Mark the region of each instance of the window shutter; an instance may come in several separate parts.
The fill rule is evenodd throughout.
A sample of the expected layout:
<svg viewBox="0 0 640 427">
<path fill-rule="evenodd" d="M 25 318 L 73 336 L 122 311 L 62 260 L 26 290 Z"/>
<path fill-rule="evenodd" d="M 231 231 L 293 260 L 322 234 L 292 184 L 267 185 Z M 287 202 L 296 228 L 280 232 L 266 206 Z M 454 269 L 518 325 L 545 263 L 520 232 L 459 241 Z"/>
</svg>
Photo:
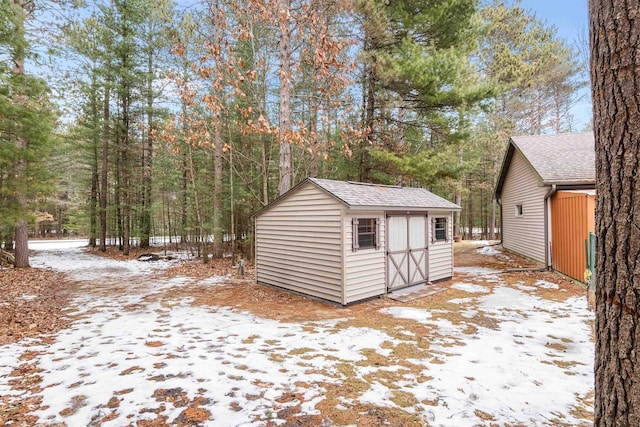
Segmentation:
<svg viewBox="0 0 640 427">
<path fill-rule="evenodd" d="M 380 247 L 380 220 L 381 219 L 377 218 L 375 220 L 375 248 L 377 251 Z"/>
<path fill-rule="evenodd" d="M 435 241 L 436 236 L 435 235 L 435 227 L 436 223 L 435 218 L 432 218 L 431 221 L 431 242 L 434 243 Z"/>
<path fill-rule="evenodd" d="M 358 230 L 358 226 L 359 222 L 357 218 L 353 218 L 352 221 L 352 251 L 356 251 L 359 247 Z"/>
<path fill-rule="evenodd" d="M 445 218 L 445 242 L 449 242 L 450 241 L 449 230 L 449 218 Z"/>
</svg>

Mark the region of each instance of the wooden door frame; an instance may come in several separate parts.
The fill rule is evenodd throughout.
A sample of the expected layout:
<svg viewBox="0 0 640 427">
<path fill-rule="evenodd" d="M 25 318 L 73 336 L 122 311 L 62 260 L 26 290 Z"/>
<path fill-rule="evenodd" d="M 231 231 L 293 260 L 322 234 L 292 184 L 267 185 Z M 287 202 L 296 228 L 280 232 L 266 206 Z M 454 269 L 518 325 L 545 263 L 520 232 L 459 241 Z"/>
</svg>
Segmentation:
<svg viewBox="0 0 640 427">
<path fill-rule="evenodd" d="M 388 292 L 408 287 L 422 283 L 427 283 L 429 279 L 429 214 L 425 210 L 418 212 L 394 213 L 387 212 L 385 216 L 385 255 L 386 261 L 385 275 L 386 287 Z M 411 233 L 410 218 L 417 217 L 424 219 L 425 246 L 422 252 L 424 259 L 424 272 L 421 271 L 420 264 L 412 251 L 410 243 Z M 390 234 L 389 217 L 404 217 L 406 220 L 406 248 L 402 251 L 394 251 L 392 254 L 389 249 L 389 238 Z M 404 284 L 397 287 L 391 288 L 391 284 L 395 281 L 399 274 Z M 394 265 L 396 272 L 392 280 L 390 279 L 389 266 L 390 261 Z M 398 264 L 391 255 L 398 255 L 405 254 Z M 413 280 L 417 272 L 423 273 L 423 279 L 416 281 Z M 406 258 L 406 271 L 402 271 L 398 266 L 404 264 Z M 412 262 L 415 268 L 413 276 L 411 278 L 411 268 Z"/>
</svg>

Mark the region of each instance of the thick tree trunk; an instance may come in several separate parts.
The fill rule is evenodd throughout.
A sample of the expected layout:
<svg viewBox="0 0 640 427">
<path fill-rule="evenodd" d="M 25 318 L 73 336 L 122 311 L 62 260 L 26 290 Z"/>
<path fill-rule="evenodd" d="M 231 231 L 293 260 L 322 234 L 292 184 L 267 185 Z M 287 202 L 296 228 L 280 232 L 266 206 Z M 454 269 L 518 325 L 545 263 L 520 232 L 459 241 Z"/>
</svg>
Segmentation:
<svg viewBox="0 0 640 427">
<path fill-rule="evenodd" d="M 15 259 L 15 268 L 24 268 L 29 267 L 28 240 L 28 228 L 26 220 L 22 219 L 21 218 L 15 228 L 15 253 L 14 251 Z"/>
<path fill-rule="evenodd" d="M 214 163 L 213 167 L 214 171 L 213 206 L 213 249 L 212 254 L 213 258 L 218 259 L 222 258 L 223 254 L 222 248 L 223 244 L 222 219 L 223 217 L 222 207 L 223 187 L 223 149 L 224 145 L 222 135 L 222 115 L 221 111 L 214 111 L 213 121 L 214 143 Z M 211 15 L 213 19 L 214 31 L 213 37 L 214 45 L 219 46 L 223 46 L 223 31 L 221 22 L 224 18 L 221 12 L 220 7 L 217 1 L 213 1 L 211 5 Z M 221 90 L 213 89 L 215 98 L 222 104 L 224 98 L 224 94 Z M 216 65 L 221 69 L 224 65 L 222 61 L 222 55 L 216 56 Z"/>
<path fill-rule="evenodd" d="M 148 248 L 150 244 L 151 226 L 152 185 L 153 161 L 153 138 L 152 134 L 155 125 L 154 120 L 154 93 L 153 86 L 155 65 L 154 60 L 155 51 L 152 46 L 152 42 L 149 42 L 149 50 L 147 58 L 146 96 L 147 118 L 147 126 L 146 137 L 143 141 L 141 160 L 143 170 L 142 175 L 142 190 L 140 206 L 140 248 Z M 148 28 L 149 35 L 152 33 L 152 29 Z"/>
<path fill-rule="evenodd" d="M 14 251 L 16 268 L 22 268 L 29 267 L 28 240 L 28 227 L 25 219 L 20 219 L 15 226 L 14 234 L 15 244 Z M 25 72 L 25 53 L 23 49 L 19 47 L 12 51 L 13 68 L 12 72 L 22 76 Z M 14 0 L 12 5 L 14 15 L 18 18 L 23 28 L 26 18 L 26 12 L 25 10 L 28 6 L 20 0 Z M 25 176 L 27 165 L 25 160 L 20 155 L 18 160 L 15 165 L 15 180 L 19 183 L 26 178 Z M 22 215 L 25 215 L 27 210 L 27 199 L 22 192 L 17 195 L 17 203 Z M 18 150 L 23 151 L 27 150 L 27 141 L 19 135 L 15 141 L 15 145 Z M 16 94 L 14 102 L 21 102 L 22 94 Z"/>
<path fill-rule="evenodd" d="M 640 179 L 638 172 L 640 165 L 640 94 L 640 27 L 638 23 L 640 3 L 620 0 L 590 0 L 591 71 L 596 155 L 597 203 L 596 214 L 597 252 L 596 270 L 597 286 L 595 293 L 596 301 L 595 414 L 595 426 L 640 426 L 640 324 L 637 319 L 640 306 Z"/>
<path fill-rule="evenodd" d="M 279 125 L 280 131 L 279 172 L 280 176 L 279 185 L 279 194 L 281 195 L 287 192 L 291 187 L 291 148 L 289 140 L 291 131 L 291 111 L 290 107 L 291 85 L 291 31 L 290 0 L 280 0 L 279 23 L 280 34 L 279 47 L 280 71 L 279 75 L 280 81 L 280 98 Z"/>
</svg>

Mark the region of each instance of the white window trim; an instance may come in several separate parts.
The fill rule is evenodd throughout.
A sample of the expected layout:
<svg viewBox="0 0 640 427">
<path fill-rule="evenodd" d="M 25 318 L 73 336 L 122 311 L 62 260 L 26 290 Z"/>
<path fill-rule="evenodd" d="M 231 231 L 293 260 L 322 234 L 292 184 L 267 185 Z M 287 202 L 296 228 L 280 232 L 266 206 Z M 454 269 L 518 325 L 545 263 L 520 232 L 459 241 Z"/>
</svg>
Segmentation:
<svg viewBox="0 0 640 427">
<path fill-rule="evenodd" d="M 371 249 L 378 250 L 380 247 L 380 219 L 375 217 L 363 217 L 359 218 L 352 218 L 352 251 Z M 374 236 L 375 242 L 374 246 L 369 246 L 360 248 L 359 243 L 359 235 L 358 231 L 359 219 L 374 219 L 374 227 L 375 232 Z"/>
<path fill-rule="evenodd" d="M 515 209 L 514 211 L 515 217 L 520 217 L 524 216 L 524 205 L 523 203 L 519 203 L 515 205 Z"/>
<path fill-rule="evenodd" d="M 449 230 L 449 217 L 445 216 L 440 216 L 436 217 L 432 217 L 431 230 L 431 243 L 445 242 L 445 243 L 450 241 Z M 445 219 L 445 225 L 444 229 L 445 233 L 445 239 L 436 239 L 436 225 L 437 219 Z"/>
</svg>

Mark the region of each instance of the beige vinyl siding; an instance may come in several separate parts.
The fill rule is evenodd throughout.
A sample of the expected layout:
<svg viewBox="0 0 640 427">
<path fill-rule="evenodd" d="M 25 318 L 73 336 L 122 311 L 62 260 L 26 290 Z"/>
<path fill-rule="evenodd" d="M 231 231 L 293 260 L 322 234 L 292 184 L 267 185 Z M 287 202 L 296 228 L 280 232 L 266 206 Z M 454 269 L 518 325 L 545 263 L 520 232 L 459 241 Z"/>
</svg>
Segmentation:
<svg viewBox="0 0 640 427">
<path fill-rule="evenodd" d="M 429 281 L 434 281 L 449 278 L 453 276 L 453 232 L 452 228 L 453 224 L 452 212 L 445 212 L 429 211 L 428 241 L 429 245 Z M 447 241 L 432 241 L 434 229 L 433 230 L 432 220 L 438 217 L 447 217 Z"/>
<path fill-rule="evenodd" d="M 545 261 L 544 224 L 544 198 L 549 188 L 541 185 L 539 178 L 533 169 L 524 158 L 521 153 L 516 150 L 511 161 L 504 183 L 502 191 L 502 214 L 503 244 L 504 248 L 541 262 Z M 522 205 L 522 216 L 516 216 L 516 205 Z"/>
<path fill-rule="evenodd" d="M 257 282 L 279 287 L 336 302 L 342 303 L 342 213 L 342 204 L 309 182 L 258 216 L 256 220 L 256 260 Z"/>
<path fill-rule="evenodd" d="M 385 236 L 385 215 L 383 211 L 368 211 L 366 212 L 349 212 L 345 215 L 344 226 L 345 281 L 345 304 L 371 297 L 386 294 L 386 281 Z M 353 235 L 352 218 L 377 218 L 379 222 L 379 229 L 380 233 L 379 240 L 380 245 L 378 249 L 372 248 L 360 249 L 356 251 L 352 250 Z"/>
</svg>

